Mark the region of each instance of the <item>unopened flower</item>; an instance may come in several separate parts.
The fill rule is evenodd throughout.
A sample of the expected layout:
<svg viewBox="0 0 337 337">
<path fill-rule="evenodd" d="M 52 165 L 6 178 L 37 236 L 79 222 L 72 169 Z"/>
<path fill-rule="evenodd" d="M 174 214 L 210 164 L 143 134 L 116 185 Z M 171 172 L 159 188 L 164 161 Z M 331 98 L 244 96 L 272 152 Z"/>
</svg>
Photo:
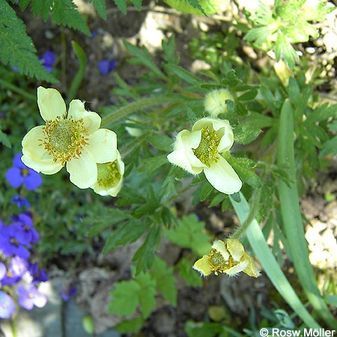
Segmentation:
<svg viewBox="0 0 337 337">
<path fill-rule="evenodd" d="M 230 276 L 233 276 L 241 272 L 243 272 L 252 277 L 259 277 L 260 272 L 253 258 L 246 253 L 243 246 L 239 240 L 233 239 L 228 239 L 224 241 L 218 240 L 213 242 L 212 248 L 208 255 L 205 255 L 200 259 L 195 262 L 193 268 L 199 272 L 204 276 L 208 276 L 213 273 L 217 275 L 220 273 L 225 273 Z"/>
<path fill-rule="evenodd" d="M 25 198 L 19 195 L 16 195 L 12 197 L 11 201 L 12 203 L 17 205 L 20 208 L 30 208 L 30 204 L 28 200 Z"/>
<path fill-rule="evenodd" d="M 96 113 L 85 110 L 84 103 L 79 100 L 73 100 L 71 101 L 67 112 L 65 103 L 60 93 L 55 89 L 46 89 L 39 86 L 37 94 L 38 104 L 41 115 L 47 124 L 35 127 L 28 132 L 22 141 L 23 151 L 22 161 L 28 166 L 39 172 L 46 174 L 53 174 L 59 172 L 64 165 L 70 174 L 70 181 L 80 188 L 87 188 L 92 186 L 97 180 L 97 164 L 109 162 L 116 160 L 116 152 L 110 150 L 116 147 L 116 135 L 113 131 L 106 129 L 99 129 L 101 121 L 100 116 Z"/>
<path fill-rule="evenodd" d="M 3 291 L 0 290 L 0 319 L 10 319 L 14 314 L 16 310 L 16 306 L 14 301 L 8 294 Z"/>
<path fill-rule="evenodd" d="M 122 186 L 123 177 L 124 171 L 124 164 L 122 160 L 119 152 L 116 147 L 116 159 L 111 162 L 101 164 L 97 164 L 98 171 L 96 183 L 92 187 L 97 194 L 104 196 L 110 195 L 111 196 L 116 196 L 120 190 Z"/>
<path fill-rule="evenodd" d="M 172 163 L 184 169 L 190 173 L 195 175 L 199 174 L 203 171 L 207 179 L 215 189 L 223 193 L 230 194 L 236 193 L 241 189 L 242 183 L 240 179 L 234 170 L 226 160 L 222 157 L 221 153 L 228 151 L 233 146 L 234 138 L 232 128 L 227 120 L 223 120 L 211 118 L 204 118 L 197 121 L 192 127 L 192 131 L 184 130 L 178 133 L 174 146 L 174 151 L 167 156 L 168 160 Z"/>
<path fill-rule="evenodd" d="M 7 170 L 5 177 L 8 182 L 13 188 L 17 188 L 23 185 L 28 190 L 34 190 L 38 188 L 42 183 L 42 179 L 39 173 L 28 167 L 23 163 L 21 159 L 22 155 L 21 153 L 17 153 L 13 160 L 13 166 Z"/>
<path fill-rule="evenodd" d="M 204 106 L 206 111 L 213 117 L 217 117 L 219 114 L 224 113 L 227 111 L 227 106 L 226 101 L 229 100 L 233 100 L 233 97 L 231 93 L 226 89 L 218 89 L 212 91 L 207 94 L 204 100 Z"/>
</svg>

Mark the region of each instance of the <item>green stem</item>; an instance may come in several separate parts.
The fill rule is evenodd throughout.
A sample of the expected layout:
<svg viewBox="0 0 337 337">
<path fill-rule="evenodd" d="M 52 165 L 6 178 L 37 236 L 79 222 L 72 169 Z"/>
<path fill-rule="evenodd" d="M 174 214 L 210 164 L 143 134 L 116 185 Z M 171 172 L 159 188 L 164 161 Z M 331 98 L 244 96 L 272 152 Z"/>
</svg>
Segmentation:
<svg viewBox="0 0 337 337">
<path fill-rule="evenodd" d="M 35 102 L 36 100 L 36 96 L 31 94 L 16 86 L 11 83 L 7 82 L 6 80 L 0 79 L 0 85 L 17 93 L 26 98 Z"/>
<path fill-rule="evenodd" d="M 87 62 L 87 58 L 85 53 L 83 49 L 74 41 L 72 41 L 72 44 L 73 50 L 79 62 L 79 67 L 77 72 L 71 83 L 69 91 L 68 100 L 69 101 L 70 101 L 76 97 L 79 88 L 84 78 L 86 70 Z"/>
<path fill-rule="evenodd" d="M 304 306 L 282 271 L 270 249 L 259 225 L 255 219 L 253 219 L 246 230 L 247 238 L 256 256 L 259 260 L 265 272 L 279 293 L 289 305 L 309 328 L 319 328 L 319 325 L 313 318 Z M 236 202 L 232 197 L 230 199 L 235 211 L 237 214 L 241 223 L 243 223 L 247 220 L 250 213 L 250 208 L 244 196 L 240 193 L 240 201 Z"/>
<path fill-rule="evenodd" d="M 143 109 L 168 103 L 177 101 L 167 96 L 161 95 L 162 96 L 157 96 L 145 98 L 138 99 L 138 100 L 127 105 L 113 110 L 107 115 L 102 119 L 102 127 L 106 127 L 130 115 Z M 111 109 L 105 107 L 104 111 L 110 111 Z"/>
<path fill-rule="evenodd" d="M 296 181 L 296 167 L 294 151 L 294 129 L 293 110 L 290 103 L 287 99 L 283 105 L 280 117 L 278 147 L 277 159 L 279 167 L 287 167 L 288 176 L 290 181 L 286 182 L 280 178 L 278 182 L 278 190 L 280 201 L 282 221 L 290 255 L 300 282 L 306 294 L 309 301 L 318 315 L 331 327 L 337 328 L 337 322 L 330 312 L 328 307 L 324 301 L 317 286 L 313 269 L 310 263 L 307 244 L 305 237 L 304 229 L 299 202 L 299 198 Z"/>
<path fill-rule="evenodd" d="M 12 333 L 12 337 L 17 337 L 17 333 L 16 322 L 14 318 L 10 320 L 10 325 Z"/>
</svg>

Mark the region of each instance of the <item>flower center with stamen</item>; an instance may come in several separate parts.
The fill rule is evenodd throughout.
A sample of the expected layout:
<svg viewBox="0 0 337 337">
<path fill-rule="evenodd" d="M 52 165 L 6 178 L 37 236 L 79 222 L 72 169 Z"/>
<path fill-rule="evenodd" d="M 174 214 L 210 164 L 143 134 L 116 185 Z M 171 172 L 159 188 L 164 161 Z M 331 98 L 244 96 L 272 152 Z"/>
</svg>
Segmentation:
<svg viewBox="0 0 337 337">
<path fill-rule="evenodd" d="M 106 189 L 114 187 L 120 180 L 121 178 L 121 174 L 118 168 L 117 161 L 115 160 L 114 162 L 101 164 L 97 164 L 98 173 L 98 177 L 97 181 L 98 185 Z"/>
<path fill-rule="evenodd" d="M 218 150 L 218 146 L 220 142 L 221 138 L 217 133 L 217 132 L 210 127 L 206 127 L 201 129 L 201 140 L 199 146 L 193 151 L 196 157 L 203 163 L 209 167 L 214 163 L 216 163 L 219 157 Z"/>
<path fill-rule="evenodd" d="M 217 273 L 218 272 L 224 272 L 228 269 L 232 268 L 235 264 L 233 258 L 230 256 L 226 261 L 223 257 L 220 252 L 219 253 L 216 249 L 212 249 L 208 255 L 208 260 L 211 266 L 213 272 Z"/>
<path fill-rule="evenodd" d="M 88 144 L 87 132 L 82 119 L 74 120 L 71 118 L 65 119 L 58 116 L 55 120 L 47 121 L 43 131 L 45 135 L 43 142 L 44 147 L 53 158 L 55 162 L 59 162 L 63 165 L 68 161 L 74 158 L 78 158 L 83 150 L 84 146 Z"/>
</svg>

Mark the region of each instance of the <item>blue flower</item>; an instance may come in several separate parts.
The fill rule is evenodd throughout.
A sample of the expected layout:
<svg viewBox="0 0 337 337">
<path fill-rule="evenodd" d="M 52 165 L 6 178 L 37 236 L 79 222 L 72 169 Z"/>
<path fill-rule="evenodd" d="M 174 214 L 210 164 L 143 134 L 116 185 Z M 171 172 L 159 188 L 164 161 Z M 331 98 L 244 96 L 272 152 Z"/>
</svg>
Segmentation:
<svg viewBox="0 0 337 337">
<path fill-rule="evenodd" d="M 6 267 L 4 263 L 0 262 L 0 284 L 1 282 L 1 281 L 5 276 L 7 272 Z"/>
<path fill-rule="evenodd" d="M 20 208 L 30 208 L 31 205 L 30 205 L 29 201 L 25 198 L 19 195 L 16 195 L 12 197 L 11 201 L 12 203 L 17 205 Z"/>
<path fill-rule="evenodd" d="M 4 255 L 8 257 L 13 256 L 18 256 L 24 259 L 29 259 L 30 253 L 27 248 L 30 244 L 30 238 L 27 236 L 20 223 L 14 223 L 8 226 L 4 225 L 0 223 L 0 251 Z"/>
<path fill-rule="evenodd" d="M 42 179 L 40 174 L 24 165 L 21 160 L 22 154 L 18 152 L 15 156 L 13 160 L 13 167 L 7 170 L 5 177 L 8 182 L 13 188 L 17 188 L 24 184 L 27 190 L 34 190 L 38 188 L 42 183 Z"/>
<path fill-rule="evenodd" d="M 39 59 L 40 61 L 47 71 L 47 72 L 51 72 L 53 69 L 54 64 L 55 66 L 56 59 L 56 55 L 53 51 L 47 50 Z"/>
<path fill-rule="evenodd" d="M 6 293 L 2 291 L 0 291 L 0 318 L 3 319 L 8 319 L 12 317 L 16 310 L 16 306 L 15 303 L 11 297 Z"/>
<path fill-rule="evenodd" d="M 98 68 L 101 75 L 106 75 L 110 73 L 110 72 L 116 68 L 116 62 L 117 61 L 113 60 L 104 59 L 98 62 Z"/>
<path fill-rule="evenodd" d="M 19 285 L 16 290 L 17 292 L 18 298 L 18 302 L 21 307 L 27 310 L 31 310 L 35 306 L 41 308 L 45 305 L 47 301 L 46 296 L 41 293 L 33 284 L 28 284 L 30 285 Z"/>
<path fill-rule="evenodd" d="M 26 260 L 23 259 L 17 256 L 16 256 L 11 259 L 11 260 L 8 267 L 7 266 L 7 271 L 6 275 L 1 281 L 2 286 L 11 285 L 13 285 L 19 282 L 24 274 L 26 273 L 28 265 Z"/>
<path fill-rule="evenodd" d="M 31 275 L 33 278 L 34 283 L 39 282 L 44 282 L 48 281 L 48 277 L 46 272 L 45 269 L 40 269 L 37 263 L 30 263 L 28 267 L 28 270 Z"/>
<path fill-rule="evenodd" d="M 39 239 L 39 235 L 38 233 L 34 227 L 32 219 L 29 213 L 22 213 L 18 215 L 13 217 L 13 221 L 19 224 L 24 232 L 27 240 L 29 244 L 33 244 L 37 242 Z"/>
</svg>

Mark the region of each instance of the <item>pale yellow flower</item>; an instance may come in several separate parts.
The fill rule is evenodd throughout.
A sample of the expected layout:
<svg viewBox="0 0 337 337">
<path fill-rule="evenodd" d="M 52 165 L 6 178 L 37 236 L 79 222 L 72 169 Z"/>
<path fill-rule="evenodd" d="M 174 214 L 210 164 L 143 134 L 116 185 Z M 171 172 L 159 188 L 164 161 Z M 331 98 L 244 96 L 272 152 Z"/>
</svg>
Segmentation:
<svg viewBox="0 0 337 337">
<path fill-rule="evenodd" d="M 253 258 L 246 253 L 243 246 L 239 240 L 233 239 L 228 239 L 224 241 L 218 240 L 214 241 L 212 248 L 208 255 L 205 255 L 194 263 L 193 269 L 197 270 L 203 276 L 208 276 L 213 273 L 217 275 L 220 273 L 225 273 L 230 276 L 233 276 L 241 272 L 243 272 L 252 277 L 258 277 L 260 274 L 259 268 Z"/>
<path fill-rule="evenodd" d="M 98 170 L 98 175 L 96 183 L 92 187 L 96 193 L 105 196 L 109 195 L 115 197 L 121 189 L 122 185 L 124 170 L 124 164 L 122 160 L 119 152 L 116 147 L 117 156 L 115 161 L 101 164 L 97 164 Z"/>
<path fill-rule="evenodd" d="M 117 144 L 116 134 L 112 131 L 107 129 L 100 129 L 101 118 L 97 113 L 86 110 L 82 101 L 76 100 L 71 101 L 67 112 L 65 103 L 60 93 L 55 89 L 47 89 L 40 86 L 37 91 L 37 101 L 40 113 L 46 124 L 35 127 L 28 132 L 22 141 L 23 153 L 22 161 L 29 167 L 38 172 L 46 174 L 53 174 L 59 172 L 64 165 L 70 174 L 70 181 L 80 188 L 87 188 L 92 186 L 97 180 L 97 164 L 116 161 L 117 152 L 115 151 Z"/>
<path fill-rule="evenodd" d="M 203 171 L 207 179 L 215 189 L 223 193 L 230 194 L 236 193 L 241 189 L 242 183 L 240 179 L 234 170 L 226 160 L 222 157 L 221 153 L 228 151 L 232 147 L 234 140 L 233 131 L 228 121 L 212 118 L 204 118 L 197 121 L 192 127 L 192 131 L 184 130 L 178 133 L 174 146 L 174 151 L 167 156 L 168 160 L 172 163 L 184 169 L 190 173 L 195 175 L 199 174 Z"/>
<path fill-rule="evenodd" d="M 211 117 L 217 117 L 219 114 L 224 113 L 227 111 L 227 106 L 226 101 L 229 100 L 233 100 L 233 97 L 230 92 L 226 89 L 218 89 L 210 92 L 205 96 L 204 103 L 205 110 L 209 113 Z"/>
</svg>

